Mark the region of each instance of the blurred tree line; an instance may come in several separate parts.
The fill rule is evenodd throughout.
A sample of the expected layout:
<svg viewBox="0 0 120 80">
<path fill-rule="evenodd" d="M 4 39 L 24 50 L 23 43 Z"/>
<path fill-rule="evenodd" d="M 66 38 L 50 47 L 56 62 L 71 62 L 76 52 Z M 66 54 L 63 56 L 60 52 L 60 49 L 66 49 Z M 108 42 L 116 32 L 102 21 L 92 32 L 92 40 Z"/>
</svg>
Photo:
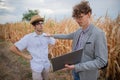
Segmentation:
<svg viewBox="0 0 120 80">
<path fill-rule="evenodd" d="M 29 10 L 25 13 L 23 13 L 23 16 L 22 21 L 30 21 L 31 17 L 35 15 L 38 15 L 39 13 L 39 11 L 37 10 Z"/>
</svg>

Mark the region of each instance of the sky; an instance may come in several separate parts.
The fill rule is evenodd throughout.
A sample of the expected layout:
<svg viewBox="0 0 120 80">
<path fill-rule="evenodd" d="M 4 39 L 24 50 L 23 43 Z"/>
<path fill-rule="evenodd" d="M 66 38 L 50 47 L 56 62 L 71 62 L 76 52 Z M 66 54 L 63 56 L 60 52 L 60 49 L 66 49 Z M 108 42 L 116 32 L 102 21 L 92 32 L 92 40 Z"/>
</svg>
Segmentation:
<svg viewBox="0 0 120 80">
<path fill-rule="evenodd" d="M 0 0 L 0 24 L 11 23 L 12 21 L 12 23 L 21 21 L 24 13 L 25 13 L 29 10 L 38 10 L 41 16 L 45 16 L 48 20 L 48 18 L 52 18 L 52 19 L 60 21 L 61 20 L 65 18 L 70 18 L 72 15 L 72 10 L 75 5 L 79 3 L 80 3 L 81 0 Z M 120 12 L 120 0 L 88 0 L 92 9 L 92 15 L 98 18 L 100 17 L 104 17 L 106 14 L 107 13 L 109 17 L 113 19 L 117 17 Z"/>
</svg>

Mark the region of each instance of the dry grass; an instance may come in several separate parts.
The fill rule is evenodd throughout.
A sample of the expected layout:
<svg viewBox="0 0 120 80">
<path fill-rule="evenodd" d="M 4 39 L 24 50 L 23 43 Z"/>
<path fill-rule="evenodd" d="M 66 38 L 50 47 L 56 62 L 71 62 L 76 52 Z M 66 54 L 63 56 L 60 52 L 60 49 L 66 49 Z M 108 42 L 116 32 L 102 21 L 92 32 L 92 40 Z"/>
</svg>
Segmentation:
<svg viewBox="0 0 120 80">
<path fill-rule="evenodd" d="M 107 39 L 108 45 L 108 52 L 109 54 L 108 65 L 107 69 L 100 71 L 101 75 L 101 80 L 106 80 L 104 79 L 111 80 L 119 80 L 120 78 L 120 47 L 120 14 L 115 20 L 111 20 L 108 16 L 104 17 L 104 21 L 100 18 L 96 20 L 93 19 L 94 24 L 98 26 L 103 30 L 105 31 Z M 31 32 L 33 31 L 32 26 L 31 27 L 28 23 L 22 22 L 19 23 L 0 25 L 0 31 L 1 29 L 0 35 L 1 33 L 0 38 L 6 39 L 4 40 L 9 41 L 13 43 L 20 39 L 22 37 L 26 34 Z M 79 27 L 76 26 L 78 26 L 73 19 L 65 19 L 60 22 L 57 22 L 53 20 L 49 19 L 45 22 L 45 24 L 44 31 L 48 33 L 54 34 L 59 33 L 63 33 L 65 34 L 70 33 L 74 31 Z M 65 40 L 57 40 L 57 42 L 53 49 L 52 49 L 51 53 L 52 57 L 55 57 L 66 53 L 67 52 L 71 51 L 71 41 Z M 67 80 L 67 76 L 66 79 Z M 69 80 L 71 80 L 70 78 Z"/>
</svg>

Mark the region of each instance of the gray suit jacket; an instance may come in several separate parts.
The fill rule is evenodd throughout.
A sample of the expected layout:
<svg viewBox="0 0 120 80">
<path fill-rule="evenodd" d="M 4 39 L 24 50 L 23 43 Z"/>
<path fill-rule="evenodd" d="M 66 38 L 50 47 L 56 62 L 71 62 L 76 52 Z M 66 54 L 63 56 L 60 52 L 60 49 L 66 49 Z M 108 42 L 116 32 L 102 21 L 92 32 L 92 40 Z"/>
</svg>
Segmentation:
<svg viewBox="0 0 120 80">
<path fill-rule="evenodd" d="M 98 68 L 99 70 L 100 68 L 105 66 L 107 63 L 108 58 L 107 43 L 105 35 L 103 31 L 97 27 L 93 26 L 95 25 L 90 24 L 90 27 L 88 32 L 87 33 L 88 37 L 87 37 L 85 41 L 84 39 L 84 47 L 81 59 L 81 62 L 77 64 L 75 64 L 75 71 L 78 72 L 79 72 L 80 80 L 97 80 L 98 76 L 99 76 L 98 72 Z M 54 38 L 61 39 L 71 39 L 73 40 L 72 45 L 72 50 L 74 51 L 75 48 L 80 34 L 82 30 L 81 28 L 79 29 L 75 32 L 68 34 L 58 34 L 54 35 Z"/>
</svg>

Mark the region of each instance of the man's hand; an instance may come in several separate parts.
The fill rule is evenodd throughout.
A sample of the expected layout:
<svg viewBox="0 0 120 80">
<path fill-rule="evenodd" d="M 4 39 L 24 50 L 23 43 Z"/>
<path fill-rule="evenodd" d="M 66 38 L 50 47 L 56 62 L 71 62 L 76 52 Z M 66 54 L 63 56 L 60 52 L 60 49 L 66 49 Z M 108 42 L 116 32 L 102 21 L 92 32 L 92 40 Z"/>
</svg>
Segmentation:
<svg viewBox="0 0 120 80">
<path fill-rule="evenodd" d="M 31 60 L 32 58 L 32 56 L 30 55 L 25 55 L 24 58 L 28 60 Z"/>
<path fill-rule="evenodd" d="M 65 66 L 64 70 L 73 70 L 75 67 L 76 66 L 72 65 L 65 64 Z"/>
<path fill-rule="evenodd" d="M 48 33 L 45 35 L 43 36 L 47 37 L 53 37 L 53 35 Z"/>
</svg>

